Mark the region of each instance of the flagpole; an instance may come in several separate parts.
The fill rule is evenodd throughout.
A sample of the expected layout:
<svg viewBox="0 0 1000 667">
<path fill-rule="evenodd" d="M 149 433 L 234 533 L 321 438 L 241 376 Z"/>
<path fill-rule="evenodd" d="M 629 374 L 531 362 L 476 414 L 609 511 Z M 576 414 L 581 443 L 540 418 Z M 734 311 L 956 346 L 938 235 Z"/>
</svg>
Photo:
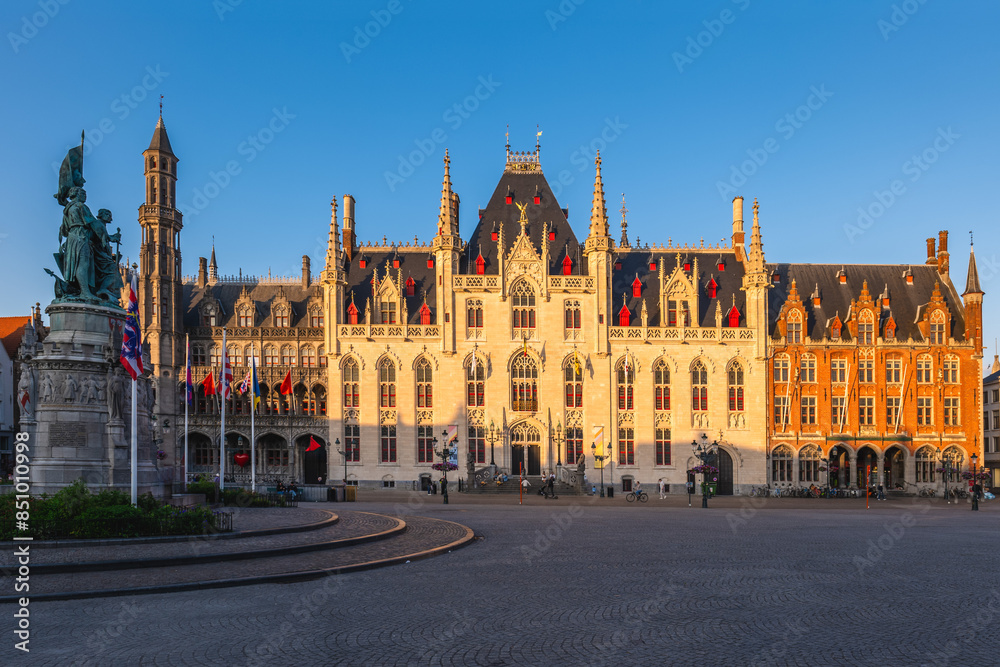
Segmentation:
<svg viewBox="0 0 1000 667">
<path fill-rule="evenodd" d="M 185 405 L 184 424 L 184 450 L 183 454 L 184 468 L 183 487 L 185 492 L 187 491 L 188 475 L 188 458 L 189 453 L 188 446 L 189 408 L 190 399 L 193 392 L 190 374 L 190 349 L 189 334 L 186 334 L 186 360 L 184 401 Z"/>
<path fill-rule="evenodd" d="M 254 347 L 251 345 L 251 408 L 251 493 L 255 493 L 256 453 L 255 428 L 256 390 L 256 374 L 254 353 Z"/>
<path fill-rule="evenodd" d="M 225 453 L 225 429 L 226 401 L 225 397 L 226 391 L 225 385 L 226 331 L 224 326 L 222 332 L 222 359 L 223 363 L 222 374 L 222 385 L 220 394 L 221 400 L 221 427 L 220 450 L 220 463 L 219 486 L 220 491 L 224 490 L 224 475 Z"/>
<path fill-rule="evenodd" d="M 137 458 L 138 454 L 137 439 L 137 381 L 134 377 L 132 381 L 131 404 L 131 505 L 137 505 Z"/>
</svg>

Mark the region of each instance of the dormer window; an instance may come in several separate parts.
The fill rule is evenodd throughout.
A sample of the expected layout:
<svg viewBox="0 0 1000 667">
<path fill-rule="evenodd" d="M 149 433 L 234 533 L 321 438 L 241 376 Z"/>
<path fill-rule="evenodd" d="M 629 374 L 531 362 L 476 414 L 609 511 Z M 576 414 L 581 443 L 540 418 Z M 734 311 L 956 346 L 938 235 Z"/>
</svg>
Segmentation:
<svg viewBox="0 0 1000 667">
<path fill-rule="evenodd" d="M 431 313 L 430 309 L 426 303 L 424 303 L 419 310 L 420 322 L 421 325 L 431 325 Z"/>
<path fill-rule="evenodd" d="M 432 259 L 428 259 L 427 262 L 427 268 L 432 269 L 434 268 L 434 260 Z"/>
<path fill-rule="evenodd" d="M 841 335 L 841 326 L 839 322 L 833 325 L 831 329 L 831 337 L 834 341 L 840 339 Z"/>
<path fill-rule="evenodd" d="M 400 260 L 397 258 L 392 261 L 393 268 L 399 268 L 400 264 Z"/>
<path fill-rule="evenodd" d="M 508 194 L 505 198 L 505 202 L 508 206 L 509 205 L 513 203 L 512 199 L 513 199 L 511 195 Z"/>
<path fill-rule="evenodd" d="M 536 195 L 535 195 L 533 200 L 535 205 L 540 205 L 540 196 Z"/>
<path fill-rule="evenodd" d="M 731 308 L 728 314 L 728 326 L 731 328 L 735 328 L 739 327 L 740 318 L 741 316 L 740 312 L 734 304 Z"/>
<path fill-rule="evenodd" d="M 726 266 L 724 261 L 720 260 L 717 265 L 718 270 L 721 272 L 725 270 L 725 266 Z"/>
<path fill-rule="evenodd" d="M 685 262 L 683 266 L 684 266 L 684 271 L 690 271 L 691 269 L 691 263 L 689 262 Z M 653 270 L 655 266 L 655 264 L 651 263 L 651 267 L 650 265 L 651 270 Z"/>
<path fill-rule="evenodd" d="M 707 296 L 710 298 L 716 298 L 717 294 L 717 289 L 718 285 L 712 277 L 706 287 Z"/>
<path fill-rule="evenodd" d="M 253 317 L 249 310 L 244 310 L 239 312 L 238 319 L 238 327 L 252 327 L 254 323 L 253 321 Z"/>
<path fill-rule="evenodd" d="M 774 273 L 772 276 L 772 282 L 775 283 L 779 283 L 781 278 L 779 273 Z"/>
<path fill-rule="evenodd" d="M 348 314 L 348 323 L 354 325 L 358 324 L 358 310 L 353 301 L 349 304 L 347 312 Z"/>
<path fill-rule="evenodd" d="M 485 260 L 480 253 L 475 262 L 476 270 L 476 275 L 483 275 L 485 272 Z"/>
<path fill-rule="evenodd" d="M 622 266 L 620 261 L 616 261 L 614 264 L 614 269 L 617 270 L 621 270 L 621 268 Z"/>
<path fill-rule="evenodd" d="M 631 314 L 627 306 L 623 304 L 623 305 L 618 314 L 619 322 L 619 326 L 628 327 L 630 323 Z"/>
<path fill-rule="evenodd" d="M 359 261 L 359 268 L 363 269 L 367 267 L 367 260 L 363 258 L 362 257 Z"/>
<path fill-rule="evenodd" d="M 409 298 L 415 295 L 415 286 L 416 284 L 412 276 L 407 278 L 405 285 L 406 289 L 406 294 Z"/>
<path fill-rule="evenodd" d="M 895 324 L 891 323 L 886 326 L 884 338 L 885 342 L 891 342 L 895 340 Z"/>
<path fill-rule="evenodd" d="M 556 235 L 554 231 L 550 231 L 548 234 L 548 238 L 550 242 L 555 241 L 556 237 Z"/>
<path fill-rule="evenodd" d="M 651 271 L 655 271 L 657 267 L 656 266 L 656 262 L 654 261 L 650 261 L 649 264 L 649 270 Z M 688 269 L 689 271 L 689 265 L 685 265 L 687 271 Z"/>
<path fill-rule="evenodd" d="M 640 297 L 642 292 L 642 284 L 639 278 L 636 276 L 632 284 L 632 291 L 633 297 Z"/>
<path fill-rule="evenodd" d="M 563 275 L 571 275 L 572 267 L 572 262 L 571 258 L 567 254 L 562 262 Z"/>
</svg>

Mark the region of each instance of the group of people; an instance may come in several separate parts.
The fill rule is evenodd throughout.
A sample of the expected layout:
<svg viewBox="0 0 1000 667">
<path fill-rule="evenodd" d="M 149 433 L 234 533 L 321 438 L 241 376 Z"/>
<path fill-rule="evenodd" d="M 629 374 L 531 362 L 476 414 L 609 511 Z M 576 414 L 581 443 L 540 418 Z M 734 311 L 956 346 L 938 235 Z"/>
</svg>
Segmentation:
<svg viewBox="0 0 1000 667">
<path fill-rule="evenodd" d="M 295 481 L 293 480 L 287 487 L 281 480 L 276 484 L 277 493 L 287 495 L 292 499 L 296 499 L 299 494 L 299 490 Z"/>
<path fill-rule="evenodd" d="M 556 479 L 554 472 L 550 472 L 548 476 L 544 477 L 542 485 L 538 490 L 538 494 L 548 499 L 556 498 L 554 487 Z M 526 493 L 530 485 L 529 481 L 526 478 L 521 481 L 522 488 Z"/>
</svg>

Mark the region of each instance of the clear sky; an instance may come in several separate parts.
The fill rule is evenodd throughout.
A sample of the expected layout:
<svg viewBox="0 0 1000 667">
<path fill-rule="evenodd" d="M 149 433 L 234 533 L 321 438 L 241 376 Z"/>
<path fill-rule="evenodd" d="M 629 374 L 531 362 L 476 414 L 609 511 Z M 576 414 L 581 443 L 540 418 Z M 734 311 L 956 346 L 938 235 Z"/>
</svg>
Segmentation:
<svg viewBox="0 0 1000 667">
<path fill-rule="evenodd" d="M 876 0 L 834 2 L 717 0 L 696 3 L 577 0 L 529 2 L 420 2 L 416 0 L 368 0 L 353 2 L 84 2 L 80 0 L 6 0 L 0 7 L 0 91 L 0 190 L 6 213 L 0 225 L 0 315 L 26 313 L 30 304 L 52 300 L 51 282 L 41 267 L 53 267 L 60 218 L 54 169 L 85 128 L 89 145 L 85 166 L 90 205 L 112 210 L 125 239 L 123 252 L 136 258 L 139 235 L 136 212 L 144 197 L 141 153 L 149 144 L 163 94 L 164 120 L 179 163 L 178 201 L 184 213 L 184 274 L 197 272 L 197 256 L 208 256 L 214 234 L 221 273 L 298 274 L 305 253 L 318 273 L 324 258 L 331 196 L 355 195 L 359 240 L 429 240 L 436 229 L 444 148 L 451 150 L 453 187 L 462 199 L 462 233 L 468 236 L 501 175 L 507 123 L 513 150 L 533 149 L 536 123 L 541 129 L 542 166 L 579 237 L 585 237 L 593 183 L 593 149 L 601 147 L 607 200 L 616 237 L 622 191 L 628 199 L 630 237 L 648 242 L 716 242 L 730 233 L 732 195 L 758 199 L 768 261 L 871 263 L 922 263 L 926 237 L 950 229 L 954 283 L 963 291 L 970 229 L 974 232 L 985 301 L 988 359 L 1000 326 L 1000 232 L 990 197 L 996 197 L 1000 55 L 996 39 L 1000 5 L 994 1 Z"/>
</svg>

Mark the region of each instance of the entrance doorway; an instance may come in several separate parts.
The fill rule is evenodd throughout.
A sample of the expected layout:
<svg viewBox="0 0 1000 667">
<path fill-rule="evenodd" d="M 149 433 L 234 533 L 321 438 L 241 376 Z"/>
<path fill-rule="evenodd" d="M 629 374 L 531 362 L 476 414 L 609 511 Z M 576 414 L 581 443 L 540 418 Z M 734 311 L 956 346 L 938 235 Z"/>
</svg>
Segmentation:
<svg viewBox="0 0 1000 667">
<path fill-rule="evenodd" d="M 877 455 L 870 447 L 864 446 L 857 452 L 857 484 L 860 489 L 865 489 L 876 483 L 879 468 Z"/>
<path fill-rule="evenodd" d="M 315 436 L 305 435 L 298 439 L 297 443 L 302 447 L 301 451 L 303 452 L 302 458 L 303 484 L 322 484 L 326 482 L 327 476 L 327 454 L 325 441 Z M 321 446 L 313 451 L 304 451 L 308 448 L 311 439 L 315 439 Z"/>
<path fill-rule="evenodd" d="M 716 493 L 718 495 L 733 495 L 734 479 L 733 461 L 731 455 L 719 446 L 718 450 L 719 472 L 719 476 Z"/>
<path fill-rule="evenodd" d="M 904 474 L 905 456 L 903 451 L 897 446 L 893 446 L 885 453 L 883 465 L 884 476 L 883 481 L 886 490 L 893 489 L 898 484 L 901 488 L 905 488 L 905 478 Z"/>
<path fill-rule="evenodd" d="M 851 479 L 851 465 L 849 452 L 845 446 L 841 445 L 836 445 L 830 450 L 829 457 L 829 484 L 831 488 L 849 488 Z"/>
<path fill-rule="evenodd" d="M 527 423 L 521 423 L 514 426 L 511 431 L 511 469 L 514 476 L 522 472 L 522 462 L 524 466 L 524 474 L 532 476 L 541 475 L 540 446 L 541 440 L 539 430 Z"/>
</svg>

